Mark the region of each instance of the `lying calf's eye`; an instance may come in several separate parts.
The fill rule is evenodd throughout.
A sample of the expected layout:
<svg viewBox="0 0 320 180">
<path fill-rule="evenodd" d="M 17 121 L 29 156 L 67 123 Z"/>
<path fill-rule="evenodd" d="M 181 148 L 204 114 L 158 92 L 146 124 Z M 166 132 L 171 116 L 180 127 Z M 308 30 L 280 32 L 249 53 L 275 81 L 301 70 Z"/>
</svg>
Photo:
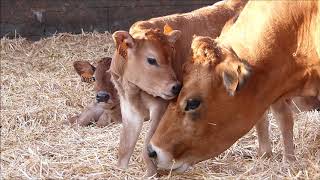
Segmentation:
<svg viewBox="0 0 320 180">
<path fill-rule="evenodd" d="M 196 109 L 200 106 L 201 102 L 200 100 L 194 99 L 188 99 L 186 104 L 185 111 L 188 111 Z"/>
<path fill-rule="evenodd" d="M 151 65 L 159 66 L 158 65 L 158 64 L 155 58 L 147 58 L 148 63 Z"/>
</svg>

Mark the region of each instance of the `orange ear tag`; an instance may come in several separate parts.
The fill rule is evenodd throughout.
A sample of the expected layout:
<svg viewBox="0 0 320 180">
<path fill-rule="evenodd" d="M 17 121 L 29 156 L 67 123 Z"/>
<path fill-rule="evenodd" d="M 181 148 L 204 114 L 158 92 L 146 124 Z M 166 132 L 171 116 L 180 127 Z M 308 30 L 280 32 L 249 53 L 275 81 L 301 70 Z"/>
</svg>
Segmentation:
<svg viewBox="0 0 320 180">
<path fill-rule="evenodd" d="M 173 31 L 173 28 L 167 24 L 166 23 L 163 29 L 164 29 L 164 34 L 167 35 Z"/>
</svg>

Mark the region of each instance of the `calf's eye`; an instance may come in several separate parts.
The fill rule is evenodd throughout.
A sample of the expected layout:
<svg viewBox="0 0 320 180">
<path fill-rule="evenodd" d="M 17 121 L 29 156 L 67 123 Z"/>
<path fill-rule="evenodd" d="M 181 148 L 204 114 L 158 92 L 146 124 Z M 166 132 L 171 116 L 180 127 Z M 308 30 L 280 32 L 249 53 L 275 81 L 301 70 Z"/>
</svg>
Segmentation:
<svg viewBox="0 0 320 180">
<path fill-rule="evenodd" d="M 196 109 L 200 106 L 201 102 L 200 100 L 194 99 L 188 99 L 186 104 L 185 111 L 195 110 Z"/>
<path fill-rule="evenodd" d="M 155 58 L 147 58 L 147 62 L 151 65 L 158 66 L 158 64 Z"/>
</svg>

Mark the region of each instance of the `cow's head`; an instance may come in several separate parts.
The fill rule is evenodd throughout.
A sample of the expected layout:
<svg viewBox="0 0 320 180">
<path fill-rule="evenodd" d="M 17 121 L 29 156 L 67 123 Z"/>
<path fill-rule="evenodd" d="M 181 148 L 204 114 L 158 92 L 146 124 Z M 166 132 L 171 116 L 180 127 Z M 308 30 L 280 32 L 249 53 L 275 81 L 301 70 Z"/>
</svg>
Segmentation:
<svg viewBox="0 0 320 180">
<path fill-rule="evenodd" d="M 112 83 L 110 78 L 111 78 L 110 74 L 108 71 L 110 67 L 111 61 L 112 60 L 109 56 L 100 60 L 99 60 L 96 67 L 92 65 L 87 61 L 75 61 L 73 65 L 76 71 L 80 76 L 82 81 L 90 83 L 94 81 L 94 85 L 96 93 L 96 98 L 97 102 L 103 102 L 107 103 L 116 102 L 117 97 L 117 93 Z"/>
<path fill-rule="evenodd" d="M 137 86 L 144 91 L 154 96 L 158 96 L 167 99 L 171 99 L 178 95 L 181 88 L 181 84 L 177 79 L 174 71 L 172 67 L 172 61 L 174 61 L 175 55 L 175 43 L 181 35 L 181 31 L 177 30 L 172 30 L 170 27 L 166 26 L 164 32 L 157 29 L 151 29 L 144 32 L 134 38 L 126 31 L 118 31 L 113 34 L 113 38 L 116 45 L 116 52 L 114 58 L 114 63 L 117 64 L 116 73 Z"/>
<path fill-rule="evenodd" d="M 246 118 L 253 119 L 244 113 L 237 114 L 236 112 L 242 112 L 246 108 L 250 108 L 241 106 L 244 98 L 238 98 L 248 94 L 242 92 L 248 87 L 246 82 L 250 75 L 250 66 L 245 61 L 241 60 L 231 48 L 224 46 L 212 39 L 207 37 L 197 37 L 193 39 L 192 48 L 192 58 L 184 68 L 184 76 L 183 87 L 176 101 L 170 103 L 148 147 L 149 156 L 153 158 L 158 167 L 164 169 L 172 169 L 178 171 L 184 171 L 191 165 L 198 162 L 218 155 L 228 148 L 239 138 L 252 128 L 254 123 L 249 121 L 245 123 Z"/>
</svg>

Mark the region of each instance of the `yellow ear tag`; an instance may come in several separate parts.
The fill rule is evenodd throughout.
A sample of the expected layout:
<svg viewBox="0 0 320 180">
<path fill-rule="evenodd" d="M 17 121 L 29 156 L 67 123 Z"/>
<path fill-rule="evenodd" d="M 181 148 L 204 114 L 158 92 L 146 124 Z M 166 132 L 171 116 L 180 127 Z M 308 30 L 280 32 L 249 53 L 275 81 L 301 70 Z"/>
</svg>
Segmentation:
<svg viewBox="0 0 320 180">
<path fill-rule="evenodd" d="M 173 28 L 167 24 L 164 26 L 164 34 L 167 35 L 173 31 Z"/>
</svg>

